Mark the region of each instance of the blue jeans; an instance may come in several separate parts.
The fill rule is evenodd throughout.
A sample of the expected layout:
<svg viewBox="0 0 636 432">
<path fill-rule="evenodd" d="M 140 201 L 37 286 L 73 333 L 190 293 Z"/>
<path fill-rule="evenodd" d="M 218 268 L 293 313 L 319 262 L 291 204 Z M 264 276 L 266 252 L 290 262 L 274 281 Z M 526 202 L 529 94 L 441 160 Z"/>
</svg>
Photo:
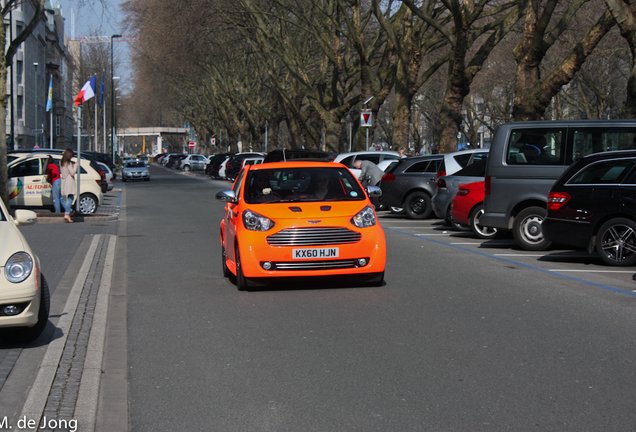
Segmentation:
<svg viewBox="0 0 636 432">
<path fill-rule="evenodd" d="M 72 208 L 73 201 L 74 195 L 70 195 L 62 197 L 62 203 L 64 207 L 65 211 L 65 215 L 70 215 Z"/>
<path fill-rule="evenodd" d="M 54 209 L 55 213 L 60 213 L 61 209 L 61 179 L 58 178 L 58 179 L 53 182 L 52 187 L 52 198 L 54 206 Z"/>
</svg>

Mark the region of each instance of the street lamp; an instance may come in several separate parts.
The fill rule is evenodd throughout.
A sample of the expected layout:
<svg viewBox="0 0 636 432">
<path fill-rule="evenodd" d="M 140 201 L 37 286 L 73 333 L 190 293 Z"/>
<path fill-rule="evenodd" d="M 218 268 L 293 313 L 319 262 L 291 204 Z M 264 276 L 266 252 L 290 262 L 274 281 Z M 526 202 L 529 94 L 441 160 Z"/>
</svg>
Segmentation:
<svg viewBox="0 0 636 432">
<path fill-rule="evenodd" d="M 37 72 L 38 64 L 39 63 L 35 62 L 33 63 L 34 67 L 34 77 L 35 97 L 35 120 L 34 127 L 35 141 L 34 148 L 38 148 L 38 129 L 37 131 L 38 125 L 38 99 L 37 80 Z"/>
<path fill-rule="evenodd" d="M 115 95 L 114 86 L 114 64 L 113 57 L 114 59 L 113 50 L 113 39 L 123 37 L 119 34 L 111 35 L 110 41 L 111 49 L 111 147 L 113 163 L 114 165 L 116 161 L 115 154 L 115 137 L 114 114 L 114 93 Z"/>
</svg>

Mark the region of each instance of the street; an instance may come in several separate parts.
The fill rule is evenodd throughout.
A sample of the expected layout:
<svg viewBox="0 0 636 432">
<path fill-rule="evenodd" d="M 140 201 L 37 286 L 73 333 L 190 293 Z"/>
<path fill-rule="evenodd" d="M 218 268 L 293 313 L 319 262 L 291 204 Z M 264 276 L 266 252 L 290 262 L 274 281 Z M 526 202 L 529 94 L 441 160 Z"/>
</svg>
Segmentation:
<svg viewBox="0 0 636 432">
<path fill-rule="evenodd" d="M 231 188 L 230 183 L 178 173 L 152 165 L 150 182 L 128 182 L 123 185 L 120 220 L 91 228 L 63 225 L 69 231 L 83 229 L 76 243 L 91 232 L 118 235 L 108 325 L 125 324 L 124 332 L 107 332 L 96 430 L 113 431 L 126 424 L 130 431 L 358 431 L 633 430 L 636 426 L 636 412 L 632 406 L 636 395 L 636 338 L 631 330 L 636 327 L 636 269 L 610 267 L 580 251 L 557 250 L 529 253 L 516 248 L 512 239 L 476 240 L 468 232 L 452 231 L 439 220 L 410 221 L 385 212 L 378 213 L 387 238 L 387 268 L 383 287 L 361 287 L 336 281 L 278 284 L 261 291 L 241 292 L 222 275 L 219 230 L 224 205 L 213 198 L 218 191 Z M 20 228 L 29 241 L 47 228 L 39 224 Z M 118 390 L 128 399 L 128 417 L 117 404 Z M 108 420 L 110 406 L 117 406 L 117 420 Z M 115 384 L 126 377 L 128 389 Z M 0 356 L 12 350 L 0 344 Z M 46 266 L 44 253 L 34 248 Z M 44 350 L 45 345 L 21 351 Z"/>
</svg>

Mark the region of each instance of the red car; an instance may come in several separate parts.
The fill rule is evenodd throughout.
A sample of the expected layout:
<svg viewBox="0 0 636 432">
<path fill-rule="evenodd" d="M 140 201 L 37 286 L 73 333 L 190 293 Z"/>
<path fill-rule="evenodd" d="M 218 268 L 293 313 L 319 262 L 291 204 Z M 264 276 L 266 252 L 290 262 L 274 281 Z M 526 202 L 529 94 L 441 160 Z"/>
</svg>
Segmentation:
<svg viewBox="0 0 636 432">
<path fill-rule="evenodd" d="M 479 224 L 479 218 L 484 214 L 483 203 L 485 195 L 485 181 L 479 181 L 477 182 L 460 185 L 456 194 L 451 203 L 451 212 L 453 220 L 462 225 L 470 227 L 477 237 L 485 239 L 493 238 L 496 234 L 496 228 L 491 228 L 485 227 Z"/>
</svg>

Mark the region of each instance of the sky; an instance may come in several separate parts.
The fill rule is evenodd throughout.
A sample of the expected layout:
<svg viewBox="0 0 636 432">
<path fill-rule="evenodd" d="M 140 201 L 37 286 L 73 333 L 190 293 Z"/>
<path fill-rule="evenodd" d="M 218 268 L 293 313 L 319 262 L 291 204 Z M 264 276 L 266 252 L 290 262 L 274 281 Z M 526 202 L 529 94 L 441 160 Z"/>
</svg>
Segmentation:
<svg viewBox="0 0 636 432">
<path fill-rule="evenodd" d="M 52 7 L 60 6 L 62 10 L 62 15 L 65 19 L 65 33 L 67 37 L 108 36 L 115 34 L 125 34 L 122 23 L 123 16 L 120 11 L 120 5 L 124 0 L 50 0 Z M 121 70 L 115 70 L 115 76 L 121 76 L 120 87 L 131 89 L 129 62 L 128 42 L 115 42 L 113 46 L 114 54 L 120 65 Z"/>
</svg>

